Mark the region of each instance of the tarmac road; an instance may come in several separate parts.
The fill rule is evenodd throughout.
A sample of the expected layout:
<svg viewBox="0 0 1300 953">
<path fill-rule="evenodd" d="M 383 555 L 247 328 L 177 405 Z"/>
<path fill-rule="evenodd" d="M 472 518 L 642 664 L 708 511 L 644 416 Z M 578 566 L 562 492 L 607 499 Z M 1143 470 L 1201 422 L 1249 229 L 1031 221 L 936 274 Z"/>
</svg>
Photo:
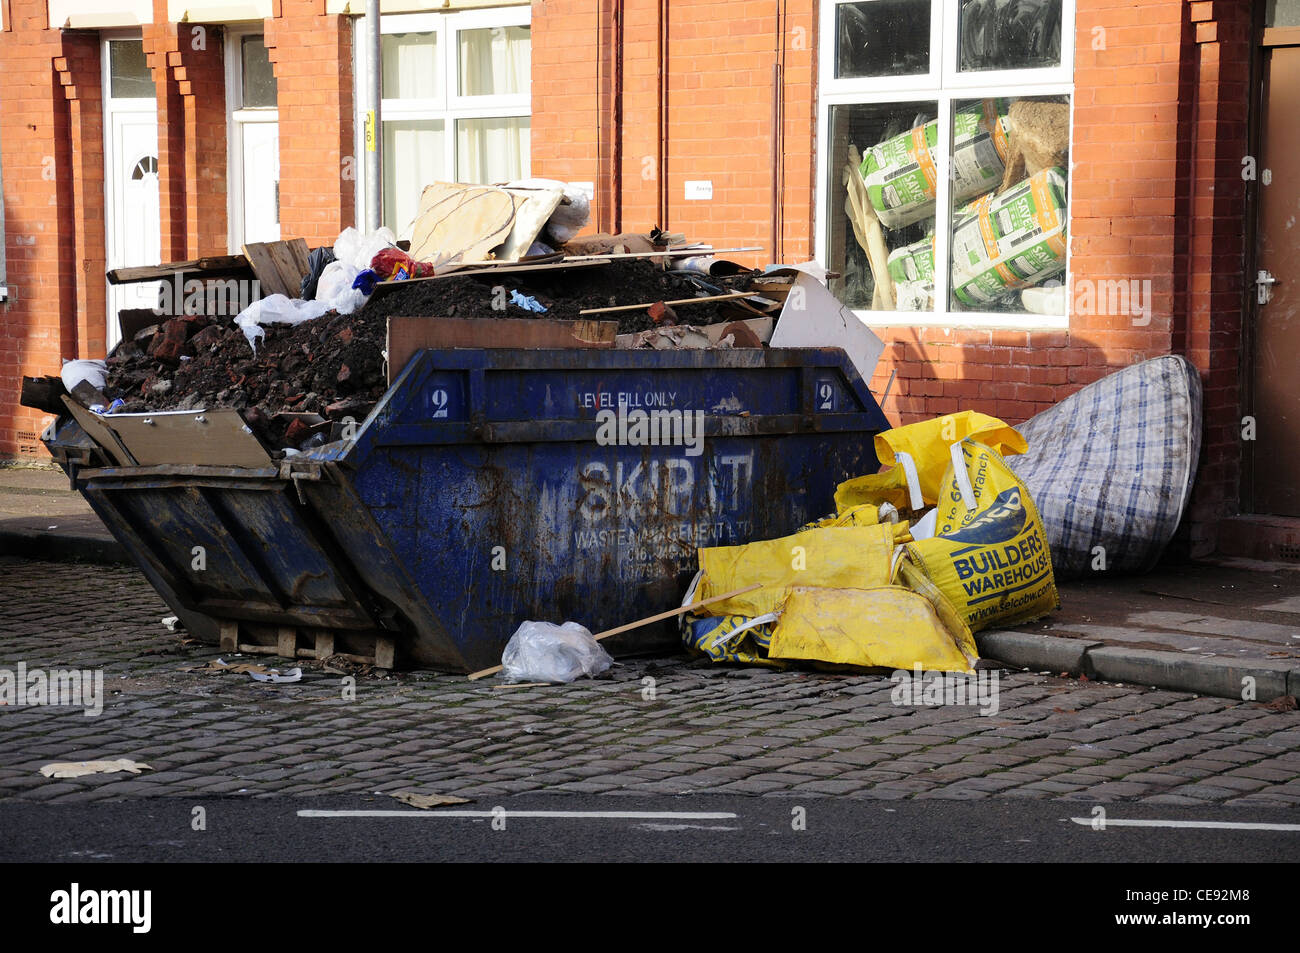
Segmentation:
<svg viewBox="0 0 1300 953">
<path fill-rule="evenodd" d="M 1293 861 L 1300 846 L 1300 818 L 1287 809 L 1154 806 L 1128 803 L 1103 805 L 1032 800 L 953 801 L 934 799 L 886 802 L 826 798 L 722 796 L 658 797 L 530 794 L 421 811 L 388 797 L 154 798 L 70 804 L 0 802 L 0 861 L 87 864 L 99 862 L 354 862 L 377 861 L 472 862 L 564 861 L 579 862 L 811 861 L 816 862 L 1182 862 L 1277 863 Z M 1132 821 L 1271 825 L 1275 829 L 1125 826 Z M 339 811 L 401 812 L 394 817 L 332 816 Z M 202 807 L 203 830 L 195 830 L 196 807 Z M 662 817 L 610 816 L 649 811 Z"/>
</svg>

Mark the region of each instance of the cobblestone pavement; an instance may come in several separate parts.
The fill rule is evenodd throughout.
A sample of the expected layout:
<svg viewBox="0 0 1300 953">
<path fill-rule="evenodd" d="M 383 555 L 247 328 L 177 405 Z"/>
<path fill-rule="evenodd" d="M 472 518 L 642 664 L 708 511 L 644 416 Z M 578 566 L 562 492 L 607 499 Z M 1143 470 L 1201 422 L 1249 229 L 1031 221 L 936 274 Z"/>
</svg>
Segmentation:
<svg viewBox="0 0 1300 953">
<path fill-rule="evenodd" d="M 88 718 L 79 708 L 0 707 L 0 798 L 64 802 L 120 797 L 365 793 L 409 789 L 474 797 L 530 791 L 675 794 L 706 792 L 890 799 L 1020 797 L 1194 805 L 1300 806 L 1300 715 L 1228 700 L 1023 673 L 1002 675 L 998 712 L 985 717 L 974 706 L 909 707 L 893 705 L 889 678 L 711 667 L 685 658 L 628 661 L 606 678 L 563 687 L 507 688 L 429 672 L 355 679 L 355 700 L 345 700 L 343 676 L 309 669 L 302 683 L 267 685 L 236 675 L 181 671 L 218 656 L 214 647 L 186 644 L 159 624 L 167 608 L 134 570 L 0 559 L 0 668 L 103 668 L 106 697 L 103 715 Z M 147 762 L 153 771 L 52 780 L 38 772 L 48 762 L 117 758 Z"/>
</svg>

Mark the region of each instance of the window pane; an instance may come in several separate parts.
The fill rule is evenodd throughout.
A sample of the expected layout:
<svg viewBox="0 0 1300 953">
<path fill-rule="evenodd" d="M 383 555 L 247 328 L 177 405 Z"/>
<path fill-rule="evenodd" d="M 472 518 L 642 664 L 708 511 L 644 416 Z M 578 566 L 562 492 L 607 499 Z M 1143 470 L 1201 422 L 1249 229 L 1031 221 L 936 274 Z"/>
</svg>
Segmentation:
<svg viewBox="0 0 1300 953">
<path fill-rule="evenodd" d="M 242 66 L 242 107 L 275 107 L 277 103 L 277 83 L 262 36 L 251 36 L 242 38 L 241 46 Z"/>
<path fill-rule="evenodd" d="M 933 307 L 933 236 L 937 177 L 933 153 L 937 140 L 936 104 L 932 101 L 893 104 L 832 106 L 830 114 L 828 269 L 841 275 L 830 286 L 845 304 L 856 309 L 930 311 Z"/>
<path fill-rule="evenodd" d="M 488 184 L 529 177 L 530 133 L 530 118 L 511 118 L 461 120 L 456 123 L 457 135 L 457 182 Z"/>
<path fill-rule="evenodd" d="M 400 238 L 409 238 L 413 221 L 418 211 L 420 196 L 426 185 L 447 180 L 444 164 L 444 124 L 442 120 L 384 121 L 384 141 L 383 145 L 385 202 L 384 221 Z"/>
<path fill-rule="evenodd" d="M 1061 65 L 1061 0 L 962 0 L 960 11 L 960 70 L 967 71 L 1002 69 L 1046 68 Z"/>
<path fill-rule="evenodd" d="M 115 40 L 109 42 L 110 94 L 112 98 L 155 98 L 155 89 L 153 79 L 148 67 L 142 41 L 138 40 Z"/>
<path fill-rule="evenodd" d="M 413 33 L 409 34 L 384 34 L 381 39 L 383 98 L 432 99 L 442 95 L 436 33 Z"/>
<path fill-rule="evenodd" d="M 459 95 L 467 96 L 525 94 L 530 90 L 530 28 L 526 26 L 510 26 L 459 31 Z"/>
<path fill-rule="evenodd" d="M 930 0 L 868 0 L 861 2 L 840 4 L 836 10 L 836 77 L 843 78 L 925 74 L 930 70 Z"/>
<path fill-rule="evenodd" d="M 1026 97 L 1013 99 L 970 100 L 954 104 L 952 236 L 951 240 L 950 307 L 954 310 L 1064 315 L 1064 277 L 1068 241 L 1069 105 L 1067 97 Z"/>
<path fill-rule="evenodd" d="M 1267 0 L 1265 11 L 1265 26 L 1269 28 L 1280 27 L 1300 26 L 1300 0 Z"/>
</svg>

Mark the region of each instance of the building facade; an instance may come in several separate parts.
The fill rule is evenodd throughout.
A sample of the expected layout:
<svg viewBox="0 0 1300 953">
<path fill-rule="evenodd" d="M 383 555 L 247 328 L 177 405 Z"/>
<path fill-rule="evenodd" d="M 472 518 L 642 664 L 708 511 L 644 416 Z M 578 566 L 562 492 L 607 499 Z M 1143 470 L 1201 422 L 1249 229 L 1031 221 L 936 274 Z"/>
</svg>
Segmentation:
<svg viewBox="0 0 1300 953">
<path fill-rule="evenodd" d="M 409 223 L 421 186 L 437 179 L 489 182 L 533 175 L 584 183 L 593 197 L 593 228 L 610 231 L 660 226 L 723 246 L 763 246 L 764 252 L 737 256 L 750 265 L 818 259 L 833 272 L 832 287 L 887 343 L 871 389 L 879 395 L 895 375 L 884 411 L 897 424 L 968 408 L 1020 422 L 1118 367 L 1161 354 L 1183 354 L 1201 371 L 1205 399 L 1202 461 L 1180 545 L 1198 555 L 1218 548 L 1278 558 L 1300 557 L 1300 376 L 1292 371 L 1300 350 L 1287 265 L 1300 173 L 1290 171 L 1291 99 L 1300 95 L 1300 0 L 538 0 L 523 4 L 383 1 L 384 221 L 400 233 Z M 106 285 L 106 268 L 230 253 L 246 240 L 302 236 L 315 247 L 361 219 L 365 56 L 357 0 L 103 0 L 0 0 L 0 153 L 4 184 L 6 301 L 0 338 L 0 458 L 40 459 L 41 414 L 16 406 L 20 376 L 55 372 L 62 357 L 100 357 L 113 342 L 112 313 L 154 292 Z M 998 177 L 1038 215 L 1005 240 L 1034 239 L 1033 288 L 1011 294 L 970 270 L 986 241 L 970 223 Z M 878 233 L 895 275 L 885 281 L 845 166 L 892 193 Z M 1033 148 L 1011 157 L 999 137 L 1004 115 L 1032 133 Z M 927 176 L 929 199 L 911 187 Z"/>
</svg>

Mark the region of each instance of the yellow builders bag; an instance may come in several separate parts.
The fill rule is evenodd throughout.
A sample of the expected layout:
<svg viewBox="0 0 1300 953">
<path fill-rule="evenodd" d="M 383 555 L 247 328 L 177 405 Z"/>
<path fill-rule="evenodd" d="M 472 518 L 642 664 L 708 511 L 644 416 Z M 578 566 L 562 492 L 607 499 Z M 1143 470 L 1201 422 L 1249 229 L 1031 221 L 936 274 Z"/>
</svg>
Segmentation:
<svg viewBox="0 0 1300 953">
<path fill-rule="evenodd" d="M 927 671 L 970 672 L 978 656 L 971 633 L 938 593 L 923 594 L 901 586 L 887 586 L 868 589 L 823 589 L 798 587 L 792 590 L 769 637 L 768 658 L 773 659 L 806 660 L 861 667 L 912 670 L 916 665 Z"/>
<path fill-rule="evenodd" d="M 963 411 L 881 432 L 875 436 L 875 453 L 882 465 L 890 468 L 879 473 L 856 478 L 840 484 L 835 495 L 837 510 L 842 513 L 846 508 L 870 502 L 888 502 L 901 509 L 909 508 L 916 510 L 937 503 L 946 472 L 950 464 L 950 445 L 969 437 L 1004 454 L 1026 453 L 1027 443 L 1019 432 L 998 418 L 972 411 Z"/>
<path fill-rule="evenodd" d="M 701 575 L 695 598 L 701 600 L 757 583 L 763 587 L 708 607 L 710 615 L 738 614 L 753 617 L 776 611 L 795 586 L 839 588 L 867 588 L 889 584 L 894 540 L 893 524 L 806 529 L 791 536 L 741 545 L 703 548 L 698 551 Z"/>
<path fill-rule="evenodd" d="M 898 524 L 882 524 L 805 529 L 791 536 L 735 546 L 701 548 L 698 553 L 700 571 L 683 604 L 708 598 L 757 583 L 763 587 L 710 606 L 683 620 L 682 633 L 685 645 L 715 660 L 769 664 L 764 654 L 779 610 L 794 587 L 865 588 L 888 585 Z"/>
<path fill-rule="evenodd" d="M 996 451 L 973 437 L 953 445 L 938 504 L 934 537 L 907 543 L 904 559 L 909 560 L 947 597 L 973 632 L 995 624 L 1014 624 L 1042 616 L 1060 606 L 1045 531 L 1028 491 Z"/>
</svg>

